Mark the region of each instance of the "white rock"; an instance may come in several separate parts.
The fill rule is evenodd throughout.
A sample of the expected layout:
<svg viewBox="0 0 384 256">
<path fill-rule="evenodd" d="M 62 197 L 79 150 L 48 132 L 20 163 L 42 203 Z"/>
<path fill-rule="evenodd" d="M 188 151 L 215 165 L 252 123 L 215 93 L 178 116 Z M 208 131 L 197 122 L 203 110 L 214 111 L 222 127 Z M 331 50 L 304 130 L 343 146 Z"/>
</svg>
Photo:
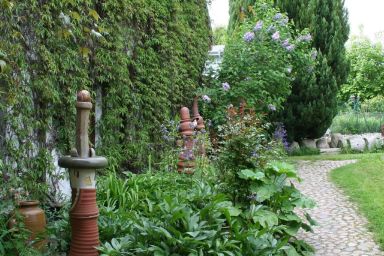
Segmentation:
<svg viewBox="0 0 384 256">
<path fill-rule="evenodd" d="M 330 148 L 329 146 L 327 137 L 323 137 L 319 139 L 316 142 L 316 147 L 319 149 L 325 149 Z"/>
<path fill-rule="evenodd" d="M 301 142 L 301 146 L 304 147 L 312 149 L 316 149 L 317 148 L 316 145 L 316 141 L 312 139 L 303 139 Z"/>
<path fill-rule="evenodd" d="M 335 134 L 331 134 L 331 141 L 330 146 L 331 148 L 335 148 L 339 147 L 339 141 L 343 140 L 343 135 L 339 133 L 333 133 Z"/>
<path fill-rule="evenodd" d="M 353 135 L 355 136 L 351 136 L 347 139 L 349 147 L 353 150 L 357 151 L 362 152 L 366 149 L 366 140 L 360 135 Z"/>
<path fill-rule="evenodd" d="M 289 147 L 289 151 L 291 152 L 295 151 L 300 150 L 300 146 L 298 142 L 294 141 L 293 141 Z"/>
</svg>

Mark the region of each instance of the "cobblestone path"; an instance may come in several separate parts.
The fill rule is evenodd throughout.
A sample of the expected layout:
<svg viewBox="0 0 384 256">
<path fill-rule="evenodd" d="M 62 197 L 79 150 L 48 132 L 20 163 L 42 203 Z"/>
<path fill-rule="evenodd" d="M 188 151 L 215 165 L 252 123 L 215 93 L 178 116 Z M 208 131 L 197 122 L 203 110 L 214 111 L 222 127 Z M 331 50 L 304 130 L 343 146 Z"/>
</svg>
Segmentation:
<svg viewBox="0 0 384 256">
<path fill-rule="evenodd" d="M 352 159 L 347 161 L 316 161 L 318 162 L 302 161 L 298 162 L 297 166 L 300 176 L 304 181 L 296 186 L 306 195 L 310 197 L 316 201 L 317 207 L 309 211 L 310 215 L 317 221 L 318 225 L 314 227 L 314 233 L 305 232 L 299 233 L 299 238 L 304 239 L 316 249 L 316 256 L 375 256 L 384 255 L 375 242 L 372 234 L 367 228 L 367 220 L 359 214 L 355 205 L 351 203 L 346 195 L 330 181 L 328 175 L 331 170 L 354 162 Z"/>
</svg>

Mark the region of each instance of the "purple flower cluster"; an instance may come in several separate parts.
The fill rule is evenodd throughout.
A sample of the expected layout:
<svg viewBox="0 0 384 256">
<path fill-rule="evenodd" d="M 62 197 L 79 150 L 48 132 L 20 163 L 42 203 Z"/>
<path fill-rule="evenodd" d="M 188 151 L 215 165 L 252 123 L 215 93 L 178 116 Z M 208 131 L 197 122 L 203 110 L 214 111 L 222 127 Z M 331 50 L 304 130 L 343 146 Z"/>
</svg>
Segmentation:
<svg viewBox="0 0 384 256">
<path fill-rule="evenodd" d="M 282 47 L 286 49 L 286 50 L 290 52 L 294 50 L 295 49 L 295 45 L 291 44 L 289 41 L 289 39 L 287 39 L 282 42 Z"/>
<path fill-rule="evenodd" d="M 278 20 L 282 19 L 283 17 L 284 16 L 280 13 L 277 13 L 273 18 L 273 20 L 277 21 Z"/>
<path fill-rule="evenodd" d="M 203 101 L 207 103 L 210 103 L 211 102 L 211 98 L 207 95 L 203 95 L 202 98 Z"/>
<path fill-rule="evenodd" d="M 253 41 L 253 40 L 255 37 L 255 33 L 253 32 L 248 32 L 246 33 L 245 33 L 243 37 L 244 41 L 249 43 L 249 42 Z"/>
<path fill-rule="evenodd" d="M 273 135 L 274 139 L 278 141 L 281 141 L 284 146 L 284 147 L 287 151 L 289 147 L 289 144 L 287 138 L 287 132 L 283 124 L 279 123 L 276 128 Z"/>
<path fill-rule="evenodd" d="M 280 38 L 280 33 L 281 32 L 277 31 L 272 35 L 272 39 L 275 41 L 278 41 Z"/>
<path fill-rule="evenodd" d="M 313 39 L 312 38 L 311 34 L 305 34 L 307 35 L 302 35 L 298 37 L 298 41 L 303 42 L 309 42 Z"/>
<path fill-rule="evenodd" d="M 222 83 L 222 87 L 224 91 L 228 91 L 230 88 L 230 87 L 229 83 L 225 82 L 226 83 Z"/>
<path fill-rule="evenodd" d="M 260 31 L 262 29 L 263 25 L 263 20 L 262 22 L 261 20 L 257 22 L 253 30 L 254 30 L 254 32 Z"/>
</svg>

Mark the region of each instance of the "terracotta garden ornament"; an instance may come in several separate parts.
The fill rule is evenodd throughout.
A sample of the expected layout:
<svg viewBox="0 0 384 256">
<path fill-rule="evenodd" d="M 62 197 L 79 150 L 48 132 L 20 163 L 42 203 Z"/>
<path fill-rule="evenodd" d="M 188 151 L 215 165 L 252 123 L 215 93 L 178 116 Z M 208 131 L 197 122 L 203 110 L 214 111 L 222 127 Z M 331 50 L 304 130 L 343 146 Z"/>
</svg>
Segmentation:
<svg viewBox="0 0 384 256">
<path fill-rule="evenodd" d="M 23 222 L 26 229 L 31 232 L 30 238 L 29 236 L 29 241 L 34 241 L 32 245 L 34 248 L 41 251 L 44 247 L 48 241 L 43 237 L 45 236 L 46 218 L 44 211 L 39 207 L 39 201 L 35 200 L 28 200 L 24 201 L 18 201 L 18 209 L 15 211 L 23 217 L 22 223 Z M 16 223 L 16 219 L 12 219 L 8 224 L 8 228 L 13 228 Z"/>
<path fill-rule="evenodd" d="M 194 98 L 192 110 L 193 112 L 193 120 L 196 121 L 196 126 L 195 128 L 197 132 L 198 136 L 196 145 L 198 149 L 198 154 L 201 156 L 205 156 L 205 151 L 204 138 L 203 134 L 205 131 L 205 127 L 203 117 L 199 114 L 198 105 L 198 101 L 199 97 L 197 96 Z"/>
<path fill-rule="evenodd" d="M 96 155 L 94 149 L 89 147 L 89 138 L 88 134 L 90 109 L 92 109 L 91 97 L 88 91 L 83 90 L 78 93 L 76 106 L 77 110 L 76 137 L 76 149 L 71 149 L 71 156 L 65 156 L 59 159 L 59 166 L 69 169 L 72 192 L 72 206 L 70 210 L 70 220 L 72 231 L 72 235 L 69 256 L 91 256 L 98 255 L 98 251 L 95 247 L 99 245 L 98 218 L 99 213 L 96 201 L 96 191 L 95 170 L 103 168 L 107 166 L 107 159 Z"/>
<path fill-rule="evenodd" d="M 182 150 L 179 156 L 178 169 L 178 173 L 192 174 L 194 173 L 195 163 L 195 158 L 193 152 L 194 143 L 193 140 L 193 125 L 190 117 L 189 108 L 183 107 L 180 111 L 181 118 L 179 131 L 183 138 L 183 143 Z"/>
</svg>

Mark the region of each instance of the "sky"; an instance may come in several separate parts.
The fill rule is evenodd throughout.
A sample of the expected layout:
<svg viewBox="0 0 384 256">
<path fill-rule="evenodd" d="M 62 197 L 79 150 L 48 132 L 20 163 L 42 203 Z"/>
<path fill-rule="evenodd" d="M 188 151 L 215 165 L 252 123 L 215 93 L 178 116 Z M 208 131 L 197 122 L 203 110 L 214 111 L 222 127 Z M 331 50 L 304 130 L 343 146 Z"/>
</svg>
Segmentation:
<svg viewBox="0 0 384 256">
<path fill-rule="evenodd" d="M 351 28 L 351 35 L 360 35 L 360 27 L 363 26 L 364 34 L 373 40 L 379 40 L 384 42 L 384 0 L 345 0 L 345 6 L 348 11 L 349 15 L 349 20 Z M 229 13 L 228 0 L 212 0 L 212 3 L 210 7 L 210 14 L 213 28 L 217 27 L 226 26 L 228 22 L 229 18 Z M 378 35 L 380 31 L 382 35 Z"/>
</svg>

